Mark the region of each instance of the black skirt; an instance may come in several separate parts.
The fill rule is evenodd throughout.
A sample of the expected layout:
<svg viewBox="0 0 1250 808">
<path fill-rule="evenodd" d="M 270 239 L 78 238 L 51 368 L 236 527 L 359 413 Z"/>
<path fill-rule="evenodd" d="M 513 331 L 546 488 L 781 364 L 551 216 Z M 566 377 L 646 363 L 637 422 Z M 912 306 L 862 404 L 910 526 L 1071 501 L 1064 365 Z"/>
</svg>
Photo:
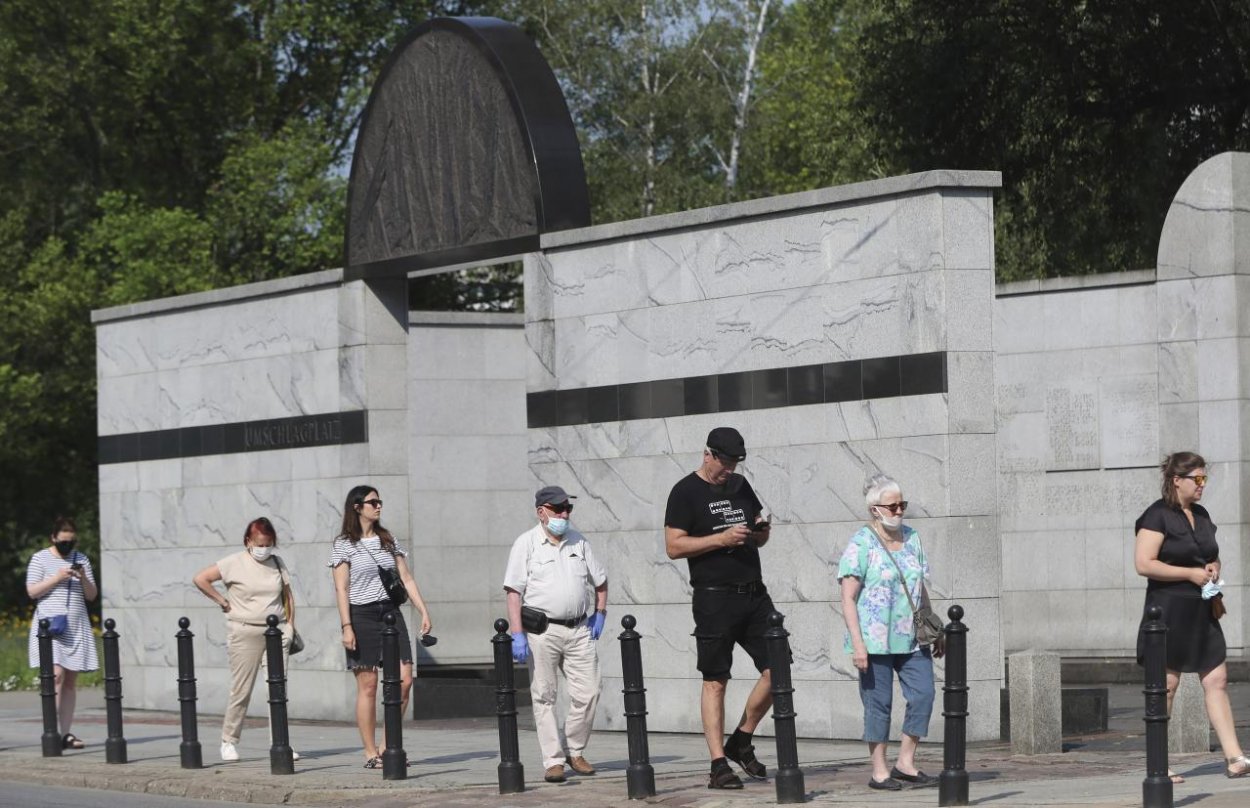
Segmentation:
<svg viewBox="0 0 1250 808">
<path fill-rule="evenodd" d="M 1217 667 L 1227 659 L 1226 643 L 1219 621 L 1212 616 L 1211 601 L 1195 596 L 1188 591 L 1172 592 L 1166 589 L 1147 590 L 1137 642 L 1137 660 L 1139 665 L 1144 665 L 1146 609 L 1153 605 L 1159 606 L 1162 611 L 1162 621 L 1168 628 L 1166 636 L 1166 666 L 1168 670 L 1186 673 L 1194 672 L 1205 673 Z"/>
<path fill-rule="evenodd" d="M 382 632 L 385 627 L 384 616 L 388 613 L 395 613 L 395 626 L 399 633 L 399 654 L 401 663 L 412 663 L 413 655 L 408 629 L 401 609 L 388 600 L 365 604 L 349 604 L 353 630 L 356 638 L 356 650 L 346 652 L 346 662 L 348 670 L 382 667 Z"/>
</svg>

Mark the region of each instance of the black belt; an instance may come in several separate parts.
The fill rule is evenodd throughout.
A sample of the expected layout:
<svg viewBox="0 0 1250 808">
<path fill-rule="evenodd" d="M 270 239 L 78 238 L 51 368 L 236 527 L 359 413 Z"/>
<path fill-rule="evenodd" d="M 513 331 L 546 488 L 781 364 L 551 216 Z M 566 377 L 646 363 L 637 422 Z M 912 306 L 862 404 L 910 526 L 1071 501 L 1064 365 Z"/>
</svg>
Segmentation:
<svg viewBox="0 0 1250 808">
<path fill-rule="evenodd" d="M 734 584 L 708 585 L 702 585 L 693 587 L 697 591 L 722 592 L 738 594 L 754 595 L 763 594 L 766 590 L 762 580 L 748 583 Z"/>
<path fill-rule="evenodd" d="M 566 620 L 562 620 L 553 618 L 548 618 L 548 624 L 560 625 L 569 628 L 575 628 L 585 620 L 584 616 Z"/>
</svg>

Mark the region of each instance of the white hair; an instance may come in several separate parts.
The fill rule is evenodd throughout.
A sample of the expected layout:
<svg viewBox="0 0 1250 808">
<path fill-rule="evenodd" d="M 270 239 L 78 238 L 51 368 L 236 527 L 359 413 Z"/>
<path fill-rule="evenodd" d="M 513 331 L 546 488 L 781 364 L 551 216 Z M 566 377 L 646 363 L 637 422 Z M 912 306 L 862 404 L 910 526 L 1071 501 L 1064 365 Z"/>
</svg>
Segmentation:
<svg viewBox="0 0 1250 808">
<path fill-rule="evenodd" d="M 881 472 L 875 472 L 866 482 L 864 486 L 864 493 L 866 504 L 870 507 L 879 505 L 883 495 L 889 491 L 893 491 L 901 494 L 901 488 L 896 480 Z"/>
</svg>

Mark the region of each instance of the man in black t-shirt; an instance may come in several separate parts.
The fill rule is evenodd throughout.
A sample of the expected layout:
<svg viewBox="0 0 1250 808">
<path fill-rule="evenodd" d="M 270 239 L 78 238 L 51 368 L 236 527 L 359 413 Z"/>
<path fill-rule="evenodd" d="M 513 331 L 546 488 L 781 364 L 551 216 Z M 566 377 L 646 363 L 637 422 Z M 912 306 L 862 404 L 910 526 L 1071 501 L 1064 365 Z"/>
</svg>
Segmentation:
<svg viewBox="0 0 1250 808">
<path fill-rule="evenodd" d="M 712 760 L 709 788 L 742 788 L 742 782 L 731 770 L 726 759 L 735 761 L 750 776 L 763 780 L 767 769 L 754 757 L 752 734 L 772 704 L 768 655 L 764 635 L 773 606 L 762 581 L 759 549 L 769 540 L 769 527 L 762 515 L 762 506 L 750 484 L 733 470 L 746 454 L 743 438 L 734 427 L 718 427 L 709 433 L 700 468 L 680 480 L 670 492 L 665 515 L 665 538 L 668 557 L 675 559 L 687 558 L 693 590 L 692 602 L 699 669 L 703 676 L 701 711 L 704 732 Z M 735 642 L 748 652 L 761 675 L 748 697 L 744 712 L 732 736 L 723 742 L 725 690 L 732 666 L 732 653 Z"/>
</svg>

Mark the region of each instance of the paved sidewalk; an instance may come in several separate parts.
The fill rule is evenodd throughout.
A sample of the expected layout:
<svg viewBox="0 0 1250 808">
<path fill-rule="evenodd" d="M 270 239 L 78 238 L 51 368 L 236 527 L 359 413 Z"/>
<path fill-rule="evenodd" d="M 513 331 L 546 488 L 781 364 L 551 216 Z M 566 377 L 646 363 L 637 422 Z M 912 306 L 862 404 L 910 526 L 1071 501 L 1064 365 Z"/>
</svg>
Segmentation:
<svg viewBox="0 0 1250 808">
<path fill-rule="evenodd" d="M 125 728 L 130 764 L 107 765 L 103 745 L 106 729 L 101 691 L 84 691 L 74 729 L 89 745 L 58 758 L 41 758 L 39 698 L 35 693 L 0 693 L 0 781 L 20 781 L 264 804 L 390 808 L 413 806 L 631 806 L 626 793 L 627 742 L 623 733 L 596 732 L 588 756 L 601 773 L 556 786 L 542 782 L 534 732 L 524 724 L 519 738 L 527 792 L 501 797 L 497 792 L 497 728 L 493 718 L 428 721 L 406 724 L 404 742 L 411 762 L 408 781 L 382 781 L 380 770 L 365 770 L 355 725 L 326 722 L 293 722 L 291 740 L 303 756 L 292 776 L 270 775 L 265 721 L 249 719 L 243 734 L 240 763 L 224 764 L 218 760 L 219 718 L 202 715 L 199 730 L 205 768 L 185 771 L 179 766 L 180 725 L 177 713 L 127 711 Z M 973 744 L 968 753 L 971 804 L 996 806 L 1139 806 L 1145 767 L 1140 709 L 1131 706 L 1140 689 L 1126 686 L 1116 691 L 1111 732 L 1070 740 L 1071 752 L 1031 758 L 1012 758 L 1005 743 Z M 775 803 L 773 782 L 749 782 L 742 792 L 709 791 L 706 787 L 706 750 L 701 735 L 651 734 L 649 742 L 658 795 L 647 802 L 658 805 L 721 808 Z M 869 772 L 862 743 L 807 740 L 798 745 L 810 805 L 937 805 L 936 788 L 886 794 L 866 789 Z M 1250 805 L 1250 779 L 1225 779 L 1216 753 L 1175 758 L 1172 766 L 1189 778 L 1175 789 L 1176 804 L 1218 808 Z M 940 746 L 922 746 L 921 766 L 936 775 L 942 767 Z M 776 758 L 772 739 L 760 738 L 756 751 L 772 771 Z M 1250 734 L 1242 727 L 1242 739 L 1250 745 Z M 1244 709 L 1237 716 L 1244 722 L 1250 718 Z"/>
</svg>

